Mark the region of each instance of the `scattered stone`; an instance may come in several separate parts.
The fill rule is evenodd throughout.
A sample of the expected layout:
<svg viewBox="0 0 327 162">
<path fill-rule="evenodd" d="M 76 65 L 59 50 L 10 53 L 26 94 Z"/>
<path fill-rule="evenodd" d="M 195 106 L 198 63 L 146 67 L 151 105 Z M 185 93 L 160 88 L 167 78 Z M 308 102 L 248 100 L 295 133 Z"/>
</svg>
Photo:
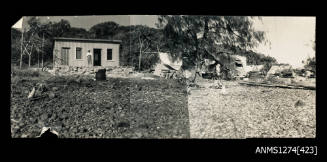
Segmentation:
<svg viewBox="0 0 327 162">
<path fill-rule="evenodd" d="M 121 122 L 119 123 L 118 123 L 117 127 L 129 127 L 131 125 L 129 123 L 125 122 Z"/>
<path fill-rule="evenodd" d="M 51 128 L 49 127 L 43 127 L 39 136 L 37 136 L 37 138 L 50 139 L 54 139 L 58 138 L 59 135 L 58 132 L 54 131 L 56 130 L 51 130 Z"/>
<path fill-rule="evenodd" d="M 38 91 L 42 93 L 43 92 L 47 91 L 47 89 L 46 85 L 42 83 L 38 83 L 36 86 L 38 87 L 37 90 Z"/>
<path fill-rule="evenodd" d="M 35 87 L 33 87 L 32 91 L 29 93 L 28 98 L 28 99 L 32 99 L 30 98 L 34 97 L 35 91 Z"/>
<path fill-rule="evenodd" d="M 264 93 L 273 91 L 271 90 L 262 90 L 261 92 Z"/>
<path fill-rule="evenodd" d="M 135 134 L 137 138 L 141 138 L 142 137 L 142 133 L 140 132 L 136 132 Z"/>
<path fill-rule="evenodd" d="M 59 90 L 59 88 L 57 87 L 53 87 L 52 90 L 55 91 Z"/>
<path fill-rule="evenodd" d="M 221 93 L 223 94 L 227 94 L 227 92 L 225 86 L 223 85 L 221 89 Z"/>
<path fill-rule="evenodd" d="M 300 107 L 305 106 L 305 104 L 302 100 L 298 100 L 295 104 L 294 106 L 296 107 Z"/>
<path fill-rule="evenodd" d="M 16 123 L 20 122 L 19 121 L 12 119 L 11 120 L 12 122 Z"/>
<path fill-rule="evenodd" d="M 51 92 L 48 94 L 48 96 L 51 100 L 52 99 L 56 97 L 55 93 Z"/>
<path fill-rule="evenodd" d="M 42 114 L 41 116 L 41 120 L 43 120 L 43 121 L 47 119 L 48 118 L 48 114 Z"/>
</svg>

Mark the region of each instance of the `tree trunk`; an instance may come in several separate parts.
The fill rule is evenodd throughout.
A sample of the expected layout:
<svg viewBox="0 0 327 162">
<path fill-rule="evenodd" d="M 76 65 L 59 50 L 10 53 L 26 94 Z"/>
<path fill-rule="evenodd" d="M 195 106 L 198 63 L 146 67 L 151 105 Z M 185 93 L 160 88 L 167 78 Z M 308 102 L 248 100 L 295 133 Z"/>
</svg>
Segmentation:
<svg viewBox="0 0 327 162">
<path fill-rule="evenodd" d="M 31 61 L 31 57 L 33 49 L 33 44 L 31 47 L 31 50 L 29 54 L 29 67 L 30 69 Z"/>
<path fill-rule="evenodd" d="M 207 35 L 209 31 L 208 24 L 208 20 L 206 17 L 205 19 L 204 22 L 205 20 L 204 28 L 203 39 L 206 40 L 207 39 Z"/>
<path fill-rule="evenodd" d="M 44 65 L 43 62 L 43 54 L 44 50 L 43 52 L 44 40 L 44 34 L 43 32 L 42 41 L 42 46 L 41 50 L 42 48 L 41 53 L 41 59 L 42 59 L 41 63 L 42 69 Z"/>
<path fill-rule="evenodd" d="M 38 53 L 38 68 L 40 68 L 40 64 L 39 57 L 39 51 Z"/>
<path fill-rule="evenodd" d="M 22 30 L 21 41 L 21 49 L 20 62 L 20 69 L 22 69 L 22 63 L 23 49 L 23 36 L 24 30 Z"/>
<path fill-rule="evenodd" d="M 140 43 L 140 49 L 139 53 L 140 51 L 139 60 L 139 71 L 141 71 L 141 66 L 142 52 L 142 43 Z"/>
</svg>

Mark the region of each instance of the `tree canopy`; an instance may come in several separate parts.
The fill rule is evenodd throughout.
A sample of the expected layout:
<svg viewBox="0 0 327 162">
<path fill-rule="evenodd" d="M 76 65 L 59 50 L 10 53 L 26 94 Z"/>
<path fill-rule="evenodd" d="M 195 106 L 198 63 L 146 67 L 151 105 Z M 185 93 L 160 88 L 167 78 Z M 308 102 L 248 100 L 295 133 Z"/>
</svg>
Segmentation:
<svg viewBox="0 0 327 162">
<path fill-rule="evenodd" d="M 43 53 L 45 61 L 52 62 L 53 42 L 53 37 L 89 38 L 122 40 L 120 51 L 120 57 L 121 65 L 126 66 L 133 66 L 138 69 L 140 64 L 141 70 L 145 70 L 153 67 L 158 61 L 158 54 L 153 52 L 167 52 L 171 54 L 173 58 L 188 58 L 183 60 L 183 63 L 194 66 L 202 62 L 203 58 L 210 57 L 218 59 L 223 57 L 227 57 L 226 53 L 242 55 L 247 57 L 248 64 L 263 64 L 266 62 L 277 62 L 274 58 L 262 55 L 249 50 L 260 43 L 265 42 L 264 33 L 253 29 L 253 23 L 251 17 L 223 16 L 198 16 L 176 15 L 172 16 L 160 15 L 158 18 L 159 22 L 156 28 L 140 25 L 122 26 L 114 22 L 105 22 L 94 25 L 88 30 L 81 28 L 72 27 L 68 21 L 63 19 L 58 22 L 52 22 L 42 23 L 35 17 L 30 18 L 28 22 L 30 29 L 24 33 L 25 40 L 34 42 L 35 46 L 33 51 L 34 55 L 38 53 Z M 12 58 L 18 60 L 20 43 L 20 32 L 12 28 Z M 44 45 L 42 50 L 40 44 L 44 36 Z M 36 57 L 32 57 L 32 64 L 37 61 Z"/>
<path fill-rule="evenodd" d="M 244 49 L 246 50 L 252 48 L 265 41 L 264 32 L 260 31 L 255 31 L 253 27 L 253 22 L 251 17 L 239 16 L 219 16 L 175 15 L 170 16 L 166 15 L 160 15 L 158 27 L 162 27 L 162 28 L 167 39 L 167 45 L 171 48 L 169 48 L 174 57 L 187 58 L 191 64 L 183 67 L 187 68 L 190 67 L 199 66 L 198 63 L 202 62 L 205 55 L 210 55 L 218 60 L 221 53 L 223 53 L 227 50 L 237 48 Z"/>
</svg>

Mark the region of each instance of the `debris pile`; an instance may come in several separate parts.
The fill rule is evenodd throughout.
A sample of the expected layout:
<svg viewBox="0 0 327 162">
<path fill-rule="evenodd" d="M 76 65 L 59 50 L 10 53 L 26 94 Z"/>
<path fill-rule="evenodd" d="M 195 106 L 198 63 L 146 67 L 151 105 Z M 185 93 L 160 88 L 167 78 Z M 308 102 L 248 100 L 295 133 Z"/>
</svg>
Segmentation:
<svg viewBox="0 0 327 162">
<path fill-rule="evenodd" d="M 102 66 L 96 67 L 77 67 L 69 66 L 59 66 L 57 67 L 56 67 L 52 70 L 48 70 L 48 72 L 54 75 L 77 75 L 90 75 L 95 76 L 95 75 L 97 71 L 102 69 L 106 69 L 106 75 L 125 76 L 129 75 L 127 74 L 131 74 L 134 72 L 134 68 L 132 67 L 124 67 L 120 66 L 116 67 L 100 67 Z"/>
</svg>

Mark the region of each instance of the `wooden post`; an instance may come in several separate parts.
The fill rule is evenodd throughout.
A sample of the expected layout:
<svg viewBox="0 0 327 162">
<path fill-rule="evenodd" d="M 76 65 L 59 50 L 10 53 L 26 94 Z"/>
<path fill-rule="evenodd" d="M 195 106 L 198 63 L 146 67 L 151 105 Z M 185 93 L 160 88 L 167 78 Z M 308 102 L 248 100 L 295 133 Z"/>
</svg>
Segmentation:
<svg viewBox="0 0 327 162">
<path fill-rule="evenodd" d="M 22 63 L 23 49 L 23 38 L 24 28 L 21 33 L 22 33 L 21 36 L 21 49 L 20 62 L 20 69 L 22 69 Z"/>
</svg>

